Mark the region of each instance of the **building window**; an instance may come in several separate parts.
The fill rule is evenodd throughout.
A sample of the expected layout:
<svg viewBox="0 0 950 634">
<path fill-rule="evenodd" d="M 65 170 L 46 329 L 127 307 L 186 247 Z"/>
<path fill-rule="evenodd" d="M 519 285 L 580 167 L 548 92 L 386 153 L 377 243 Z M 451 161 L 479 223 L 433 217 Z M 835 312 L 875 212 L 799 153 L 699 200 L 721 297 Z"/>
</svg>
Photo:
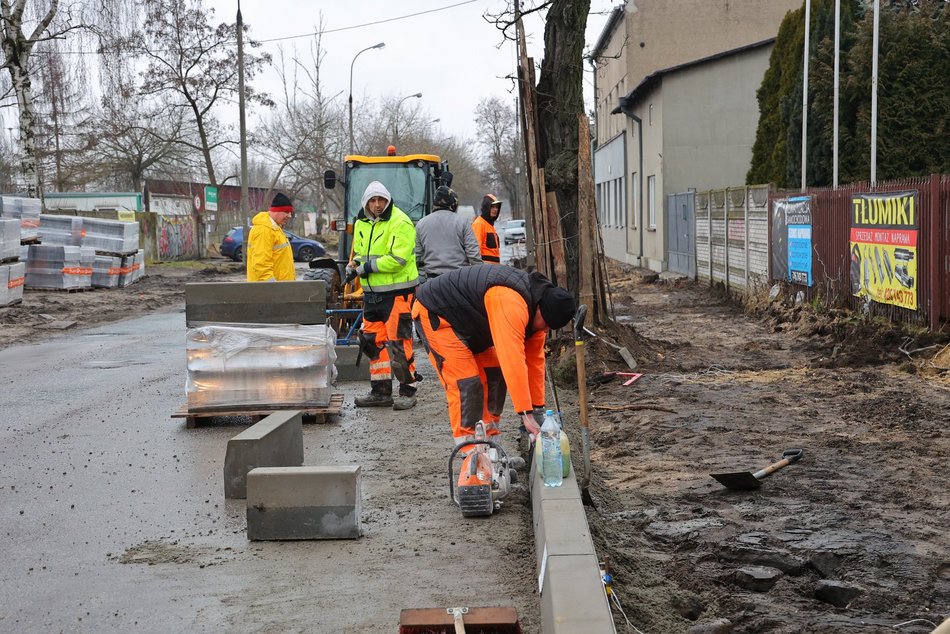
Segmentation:
<svg viewBox="0 0 950 634">
<path fill-rule="evenodd" d="M 648 176 L 647 183 L 648 225 L 648 229 L 656 229 L 656 216 L 655 185 L 655 175 Z"/>
<path fill-rule="evenodd" d="M 630 209 L 631 211 L 629 226 L 635 229 L 638 227 L 638 211 L 639 198 L 638 194 L 639 183 L 637 179 L 637 172 L 631 172 L 631 187 L 632 193 Z"/>
<path fill-rule="evenodd" d="M 649 107 L 648 118 L 649 125 L 652 126 L 653 124 L 653 119 L 654 105 L 650 103 Z"/>
<path fill-rule="evenodd" d="M 603 210 L 602 183 L 597 183 L 595 191 L 595 206 L 596 206 L 598 222 L 602 225 L 604 224 Z"/>
</svg>

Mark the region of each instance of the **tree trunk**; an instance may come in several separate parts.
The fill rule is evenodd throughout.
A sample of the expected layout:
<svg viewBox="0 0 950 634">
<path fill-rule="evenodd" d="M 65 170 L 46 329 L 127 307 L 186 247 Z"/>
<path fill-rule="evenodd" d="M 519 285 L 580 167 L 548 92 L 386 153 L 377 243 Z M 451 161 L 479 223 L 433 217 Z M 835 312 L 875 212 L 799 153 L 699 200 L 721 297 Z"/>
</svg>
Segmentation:
<svg viewBox="0 0 950 634">
<path fill-rule="evenodd" d="M 584 113 L 583 90 L 583 57 L 584 37 L 591 0 L 554 0 L 547 13 L 545 31 L 545 50 L 537 89 L 539 129 L 539 164 L 544 170 L 547 188 L 557 196 L 567 269 L 567 286 L 576 294 L 579 287 L 577 238 L 578 234 L 577 199 L 578 194 L 577 171 L 577 155 L 578 147 L 577 116 Z"/>
<path fill-rule="evenodd" d="M 11 66 L 10 71 L 18 103 L 20 119 L 19 124 L 21 160 L 21 168 L 27 189 L 26 193 L 29 198 L 40 198 L 40 187 L 36 155 L 35 132 L 35 124 L 36 118 L 33 104 L 32 87 L 31 80 L 28 73 L 21 66 Z M 22 55 L 19 59 L 25 67 L 26 57 Z"/>
</svg>

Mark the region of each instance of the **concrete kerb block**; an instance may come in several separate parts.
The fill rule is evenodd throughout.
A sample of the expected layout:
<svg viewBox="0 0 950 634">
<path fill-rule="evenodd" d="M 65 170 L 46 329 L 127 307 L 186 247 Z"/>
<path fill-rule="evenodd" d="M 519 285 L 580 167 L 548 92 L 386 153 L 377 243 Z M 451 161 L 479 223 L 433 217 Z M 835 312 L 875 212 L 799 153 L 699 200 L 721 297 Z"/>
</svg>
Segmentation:
<svg viewBox="0 0 950 634">
<path fill-rule="evenodd" d="M 596 555 L 570 555 L 548 556 L 544 562 L 543 577 L 541 581 L 541 610 L 542 632 L 546 634 L 615 634 L 616 630 L 604 588 Z"/>
<path fill-rule="evenodd" d="M 350 539 L 361 537 L 361 467 L 357 465 L 331 467 L 327 466 L 268 467 L 254 469 L 247 476 L 247 533 L 250 540 Z"/>
<path fill-rule="evenodd" d="M 369 361 L 366 355 L 359 356 L 359 345 L 337 345 L 335 349 L 337 355 L 335 365 L 337 369 L 336 381 L 369 381 Z M 358 358 L 360 359 L 359 365 L 355 365 Z"/>
<path fill-rule="evenodd" d="M 300 466 L 303 462 L 302 411 L 280 411 L 271 414 L 228 441 L 224 466 L 224 479 L 225 497 L 229 499 L 243 499 L 247 495 L 247 473 L 257 467 Z"/>
<path fill-rule="evenodd" d="M 573 467 L 561 487 L 546 487 L 533 464 L 530 476 L 530 482 L 542 611 L 542 633 L 547 634 L 594 634 L 615 632 L 612 614 L 604 589 L 599 566 L 575 473 Z"/>
</svg>

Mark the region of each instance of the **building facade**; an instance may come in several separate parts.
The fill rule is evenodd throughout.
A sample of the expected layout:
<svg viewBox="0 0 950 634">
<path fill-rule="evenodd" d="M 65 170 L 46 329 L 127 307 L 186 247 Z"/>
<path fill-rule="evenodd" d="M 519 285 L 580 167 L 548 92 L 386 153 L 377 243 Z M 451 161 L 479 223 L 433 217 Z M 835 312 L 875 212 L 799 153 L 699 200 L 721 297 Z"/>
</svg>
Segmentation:
<svg viewBox="0 0 950 634">
<path fill-rule="evenodd" d="M 594 70 L 596 121 L 594 160 L 595 188 L 606 256 L 661 271 L 667 268 L 666 201 L 669 194 L 694 189 L 732 185 L 744 182 L 759 114 L 755 94 L 767 66 L 771 44 L 786 13 L 801 6 L 801 0 L 630 0 L 613 11 L 589 58 Z M 739 82 L 733 88 L 723 82 L 732 80 Z"/>
</svg>

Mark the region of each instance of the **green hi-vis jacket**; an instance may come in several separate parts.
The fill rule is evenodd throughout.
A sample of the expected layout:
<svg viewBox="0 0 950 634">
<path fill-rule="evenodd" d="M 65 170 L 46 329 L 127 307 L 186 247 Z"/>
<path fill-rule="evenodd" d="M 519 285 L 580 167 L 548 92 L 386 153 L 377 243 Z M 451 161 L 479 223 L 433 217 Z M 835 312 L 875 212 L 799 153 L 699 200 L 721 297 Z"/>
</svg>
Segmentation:
<svg viewBox="0 0 950 634">
<path fill-rule="evenodd" d="M 360 280 L 364 291 L 380 293 L 405 291 L 415 288 L 419 282 L 415 256 L 416 231 L 411 219 L 391 202 L 377 220 L 367 218 L 365 210 L 361 210 L 354 224 L 353 260 L 363 264 L 367 274 Z"/>
</svg>

